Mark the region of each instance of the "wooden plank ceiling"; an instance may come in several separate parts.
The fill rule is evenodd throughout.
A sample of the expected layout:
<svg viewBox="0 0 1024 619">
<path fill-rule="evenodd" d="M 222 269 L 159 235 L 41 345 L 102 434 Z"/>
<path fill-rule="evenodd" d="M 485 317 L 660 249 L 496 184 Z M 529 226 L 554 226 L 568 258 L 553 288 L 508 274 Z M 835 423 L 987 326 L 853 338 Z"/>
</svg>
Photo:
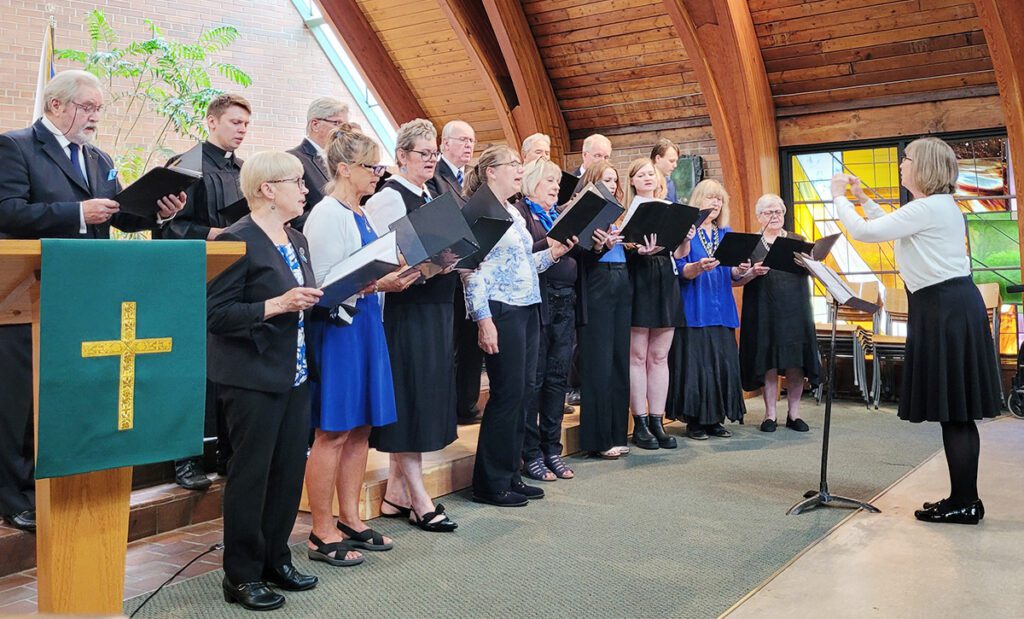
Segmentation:
<svg viewBox="0 0 1024 619">
<path fill-rule="evenodd" d="M 778 116 L 995 92 L 995 76 L 973 0 L 747 0 Z M 708 111 L 690 61 L 662 0 L 522 0 L 521 4 L 572 139 L 598 131 L 615 134 L 708 124 Z M 463 118 L 475 126 L 480 144 L 506 141 L 499 116 L 478 72 L 436 0 L 357 0 L 367 18 L 425 112 L 439 126 L 454 118 Z"/>
</svg>

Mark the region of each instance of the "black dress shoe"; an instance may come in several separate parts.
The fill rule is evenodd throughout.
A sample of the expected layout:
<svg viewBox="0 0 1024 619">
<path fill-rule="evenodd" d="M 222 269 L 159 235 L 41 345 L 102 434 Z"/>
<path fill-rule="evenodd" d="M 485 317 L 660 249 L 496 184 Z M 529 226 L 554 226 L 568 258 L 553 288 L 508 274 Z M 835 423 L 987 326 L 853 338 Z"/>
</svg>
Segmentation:
<svg viewBox="0 0 1024 619">
<path fill-rule="evenodd" d="M 524 496 L 529 500 L 536 500 L 544 498 L 545 494 L 544 490 L 538 487 L 528 485 L 520 480 L 520 481 L 512 484 L 510 488 L 512 493 Z"/>
<path fill-rule="evenodd" d="M 275 586 L 290 591 L 302 591 L 309 590 L 317 586 L 318 582 L 317 576 L 313 575 L 302 574 L 291 564 L 287 564 L 274 570 L 265 570 L 263 576 L 266 581 Z"/>
<path fill-rule="evenodd" d="M 285 597 L 269 588 L 266 582 L 259 581 L 234 585 L 225 576 L 222 582 L 223 593 L 225 601 L 229 603 L 238 603 L 250 610 L 273 610 L 281 607 L 285 602 Z"/>
<path fill-rule="evenodd" d="M 795 431 L 800 432 L 809 432 L 809 427 L 804 420 L 800 418 L 794 419 L 790 418 L 787 414 L 786 427 Z"/>
<path fill-rule="evenodd" d="M 719 423 L 705 428 L 707 435 L 712 436 L 719 438 L 728 438 L 732 436 L 732 433 Z"/>
<path fill-rule="evenodd" d="M 705 430 L 698 424 L 692 423 L 688 423 L 686 433 L 687 437 L 694 440 L 707 440 L 708 436 Z"/>
<path fill-rule="evenodd" d="M 8 522 L 12 527 L 29 532 L 36 532 L 36 514 L 34 510 L 26 510 L 11 516 L 5 516 L 4 520 Z"/>
<path fill-rule="evenodd" d="M 581 399 L 580 390 L 574 389 L 567 394 L 566 403 L 572 406 L 579 406 Z"/>
<path fill-rule="evenodd" d="M 927 502 L 923 503 L 922 508 L 924 510 L 931 510 L 935 508 L 939 507 L 944 503 L 948 502 L 950 500 L 948 498 L 935 502 Z M 983 503 L 979 502 L 979 520 L 984 519 L 985 515 L 985 509 Z"/>
<path fill-rule="evenodd" d="M 915 517 L 919 520 L 926 522 L 977 525 L 981 519 L 981 515 L 984 509 L 982 502 L 978 499 L 965 505 L 957 505 L 948 500 L 941 501 L 930 508 L 915 511 Z"/>
<path fill-rule="evenodd" d="M 487 504 L 500 507 L 518 507 L 527 505 L 529 501 L 526 496 L 515 492 L 506 491 L 497 493 L 483 493 L 473 492 L 472 499 L 474 502 Z"/>
<path fill-rule="evenodd" d="M 200 461 L 194 458 L 190 458 L 175 462 L 175 480 L 178 485 L 186 489 L 193 490 L 205 490 L 212 484 L 211 480 L 207 477 Z"/>
<path fill-rule="evenodd" d="M 482 413 L 478 411 L 470 417 L 458 418 L 457 421 L 457 425 L 471 425 L 480 424 L 482 421 Z"/>
</svg>

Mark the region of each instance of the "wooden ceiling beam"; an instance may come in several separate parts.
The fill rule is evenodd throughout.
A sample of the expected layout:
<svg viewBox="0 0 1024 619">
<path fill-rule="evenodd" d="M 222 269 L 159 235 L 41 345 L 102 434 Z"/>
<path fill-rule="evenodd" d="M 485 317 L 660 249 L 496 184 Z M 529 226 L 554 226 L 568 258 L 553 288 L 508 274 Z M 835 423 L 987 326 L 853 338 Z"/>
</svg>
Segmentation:
<svg viewBox="0 0 1024 619">
<path fill-rule="evenodd" d="M 377 100 L 394 124 L 399 125 L 415 118 L 429 119 L 409 85 L 386 49 L 356 0 L 318 0 L 325 19 L 333 28 Z"/>
<path fill-rule="evenodd" d="M 513 123 L 518 135 L 517 147 L 528 136 L 534 133 L 543 133 L 551 136 L 551 156 L 553 161 L 564 164 L 564 153 L 569 149 L 569 135 L 568 128 L 521 3 L 517 0 L 483 0 L 483 4 L 516 92 L 519 104 L 512 109 Z"/>
<path fill-rule="evenodd" d="M 1024 102 L 1024 38 L 1020 37 L 1024 29 L 1024 14 L 1021 10 L 1019 0 L 974 0 L 977 12 L 988 46 L 993 65 L 1007 132 L 1011 159 L 1013 163 L 1013 186 L 1018 196 L 1024 191 Z M 1024 217 L 1018 217 L 1019 241 L 1024 249 Z M 1024 272 L 1024 251 L 1021 251 L 1020 262 Z M 1017 204 L 1019 209 L 1023 201 L 1018 197 Z"/>
<path fill-rule="evenodd" d="M 754 230 L 753 204 L 762 193 L 779 191 L 778 141 L 773 100 L 747 0 L 664 0 L 664 4 L 692 63 L 704 96 L 720 156 L 726 188 L 733 198 L 733 216 L 741 230 Z"/>
</svg>

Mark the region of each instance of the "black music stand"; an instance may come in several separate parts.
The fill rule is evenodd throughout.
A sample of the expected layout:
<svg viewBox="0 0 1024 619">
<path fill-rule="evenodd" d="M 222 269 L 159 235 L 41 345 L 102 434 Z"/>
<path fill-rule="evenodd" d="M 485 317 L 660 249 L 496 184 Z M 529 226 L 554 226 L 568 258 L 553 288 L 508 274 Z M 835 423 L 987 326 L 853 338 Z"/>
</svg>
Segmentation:
<svg viewBox="0 0 1024 619">
<path fill-rule="evenodd" d="M 849 498 L 831 494 L 828 489 L 827 476 L 827 467 L 833 394 L 834 389 L 836 354 L 836 335 L 839 306 L 845 306 L 872 314 L 879 310 L 879 306 L 857 297 L 841 278 L 833 270 L 823 263 L 811 260 L 804 255 L 802 262 L 810 274 L 824 286 L 832 298 L 832 309 L 830 346 L 828 358 L 828 368 L 827 387 L 825 391 L 825 409 L 819 490 L 810 490 L 804 494 L 805 499 L 797 503 L 787 511 L 787 515 L 796 515 L 820 507 L 837 507 L 854 509 L 861 508 L 873 513 L 880 513 L 879 509 L 868 503 Z"/>
</svg>

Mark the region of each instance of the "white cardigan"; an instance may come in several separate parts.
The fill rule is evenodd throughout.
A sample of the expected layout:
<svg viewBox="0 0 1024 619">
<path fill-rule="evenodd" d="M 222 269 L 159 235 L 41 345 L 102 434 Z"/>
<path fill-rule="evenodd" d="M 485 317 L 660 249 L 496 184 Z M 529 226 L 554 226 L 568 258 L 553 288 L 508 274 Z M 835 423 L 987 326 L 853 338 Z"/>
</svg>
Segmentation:
<svg viewBox="0 0 1024 619">
<path fill-rule="evenodd" d="M 350 256 L 362 247 L 361 237 L 353 212 L 344 206 L 337 199 L 326 195 L 311 211 L 303 227 L 303 233 L 308 240 L 311 262 L 317 286 L 322 286 L 325 278 L 331 268 Z M 339 316 L 345 321 L 351 323 L 352 317 L 342 308 L 338 308 Z M 346 305 L 354 305 L 359 295 L 355 295 L 346 301 Z"/>
</svg>

